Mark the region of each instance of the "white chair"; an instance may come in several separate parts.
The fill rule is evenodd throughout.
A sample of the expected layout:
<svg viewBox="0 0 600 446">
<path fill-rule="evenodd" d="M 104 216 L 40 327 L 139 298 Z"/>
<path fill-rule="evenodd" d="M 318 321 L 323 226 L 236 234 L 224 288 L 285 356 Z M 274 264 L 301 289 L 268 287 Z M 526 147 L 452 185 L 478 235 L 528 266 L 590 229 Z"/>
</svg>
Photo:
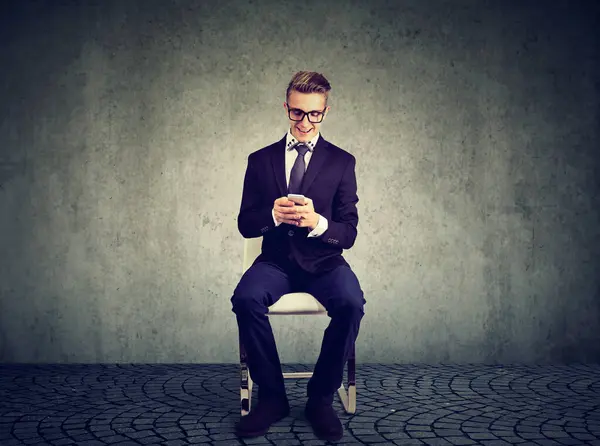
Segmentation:
<svg viewBox="0 0 600 446">
<path fill-rule="evenodd" d="M 283 315 L 302 315 L 327 314 L 326 309 L 310 294 L 301 292 L 284 294 L 275 304 L 269 307 L 268 316 Z M 347 363 L 348 390 L 346 391 L 343 382 L 338 391 L 341 402 L 346 412 L 350 414 L 356 413 L 355 348 L 353 344 Z M 239 343 L 241 374 L 240 390 L 241 406 L 241 416 L 247 415 L 251 411 L 252 380 L 247 364 L 246 351 L 240 338 Z M 262 237 L 244 240 L 243 274 L 250 267 L 261 251 Z M 283 378 L 312 378 L 313 372 L 283 372 Z"/>
</svg>

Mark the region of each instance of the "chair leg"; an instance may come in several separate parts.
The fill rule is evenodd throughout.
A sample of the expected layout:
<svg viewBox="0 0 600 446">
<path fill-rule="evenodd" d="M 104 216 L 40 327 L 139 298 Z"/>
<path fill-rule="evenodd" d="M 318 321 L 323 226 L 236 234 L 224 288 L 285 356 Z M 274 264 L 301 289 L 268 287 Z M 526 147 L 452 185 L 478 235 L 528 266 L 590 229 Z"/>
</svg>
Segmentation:
<svg viewBox="0 0 600 446">
<path fill-rule="evenodd" d="M 349 401 L 347 413 L 354 414 L 356 410 L 356 364 L 355 349 L 355 345 L 353 344 L 351 352 L 349 356 L 348 363 L 348 397 Z"/>
<path fill-rule="evenodd" d="M 241 415 L 244 416 L 250 412 L 251 408 L 252 385 L 252 381 L 249 370 L 247 362 L 247 356 L 245 348 L 240 338 L 239 342 L 240 360 L 241 371 L 240 378 L 240 388 L 241 410 Z"/>
<path fill-rule="evenodd" d="M 348 389 L 346 392 L 343 382 L 338 391 L 339 396 L 345 411 L 350 414 L 354 414 L 356 410 L 356 394 L 355 371 L 355 345 L 353 345 L 350 354 L 348 358 L 347 366 L 348 376 Z"/>
</svg>

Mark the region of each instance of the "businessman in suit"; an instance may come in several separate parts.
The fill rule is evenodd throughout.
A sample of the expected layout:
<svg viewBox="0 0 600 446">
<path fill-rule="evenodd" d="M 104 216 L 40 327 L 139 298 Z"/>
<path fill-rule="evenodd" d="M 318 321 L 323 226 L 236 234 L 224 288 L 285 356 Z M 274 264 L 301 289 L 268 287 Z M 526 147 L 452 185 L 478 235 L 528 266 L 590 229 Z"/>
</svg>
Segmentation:
<svg viewBox="0 0 600 446">
<path fill-rule="evenodd" d="M 237 435 L 244 437 L 264 435 L 273 423 L 287 416 L 290 410 L 285 390 L 281 366 L 272 330 L 267 316 L 268 308 L 286 293 L 302 291 L 310 293 L 324 305 L 331 319 L 326 329 L 312 378 L 308 381 L 305 414 L 318 438 L 335 441 L 343 437 L 343 427 L 332 405 L 334 395 L 342 382 L 345 363 L 357 337 L 366 302 L 356 276 L 342 255 L 342 250 L 352 248 L 357 235 L 358 215 L 356 205 L 358 201 L 354 156 L 324 139 L 319 130 L 330 108 L 327 104 L 330 86 L 326 78 L 319 73 L 302 71 L 295 74 L 288 85 L 284 107 L 290 128 L 282 139 L 249 155 L 244 181 L 238 227 L 244 239 L 263 236 L 262 252 L 240 280 L 231 299 L 241 339 L 246 348 L 250 373 L 258 388 L 258 402 L 248 415 L 242 417 L 236 426 Z M 297 205 L 287 199 L 288 193 L 303 194 L 306 198 L 304 205 Z"/>
</svg>

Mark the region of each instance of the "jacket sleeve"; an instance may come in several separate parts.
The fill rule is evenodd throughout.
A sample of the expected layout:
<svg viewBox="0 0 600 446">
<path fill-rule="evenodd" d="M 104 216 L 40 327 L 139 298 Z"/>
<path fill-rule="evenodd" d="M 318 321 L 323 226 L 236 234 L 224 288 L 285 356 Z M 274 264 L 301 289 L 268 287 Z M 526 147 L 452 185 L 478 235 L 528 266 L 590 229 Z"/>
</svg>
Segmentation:
<svg viewBox="0 0 600 446">
<path fill-rule="evenodd" d="M 333 205 L 332 218 L 328 223 L 328 229 L 321 235 L 320 240 L 327 244 L 336 246 L 343 249 L 349 249 L 353 246 L 357 236 L 358 215 L 356 204 L 359 200 L 357 194 L 357 186 L 355 170 L 356 160 L 353 155 L 347 164 L 341 181 L 334 197 Z"/>
<path fill-rule="evenodd" d="M 244 238 L 254 238 L 262 236 L 267 232 L 275 228 L 272 212 L 273 206 L 271 203 L 266 205 L 262 202 L 259 187 L 260 181 L 253 165 L 254 157 L 252 153 L 248 158 L 248 162 L 244 179 L 241 204 L 237 222 L 239 231 Z"/>
</svg>

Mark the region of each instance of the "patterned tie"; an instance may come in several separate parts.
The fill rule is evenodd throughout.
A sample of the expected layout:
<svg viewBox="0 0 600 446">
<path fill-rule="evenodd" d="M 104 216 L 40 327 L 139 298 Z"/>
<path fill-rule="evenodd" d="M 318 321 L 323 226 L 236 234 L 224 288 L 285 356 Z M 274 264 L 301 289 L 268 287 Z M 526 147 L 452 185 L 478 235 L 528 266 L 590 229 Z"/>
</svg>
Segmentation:
<svg viewBox="0 0 600 446">
<path fill-rule="evenodd" d="M 294 148 L 298 151 L 298 155 L 293 166 L 291 171 L 289 185 L 288 189 L 288 193 L 301 194 L 301 189 L 302 181 L 306 170 L 304 157 L 309 149 L 307 145 L 303 143 L 299 143 Z"/>
</svg>

